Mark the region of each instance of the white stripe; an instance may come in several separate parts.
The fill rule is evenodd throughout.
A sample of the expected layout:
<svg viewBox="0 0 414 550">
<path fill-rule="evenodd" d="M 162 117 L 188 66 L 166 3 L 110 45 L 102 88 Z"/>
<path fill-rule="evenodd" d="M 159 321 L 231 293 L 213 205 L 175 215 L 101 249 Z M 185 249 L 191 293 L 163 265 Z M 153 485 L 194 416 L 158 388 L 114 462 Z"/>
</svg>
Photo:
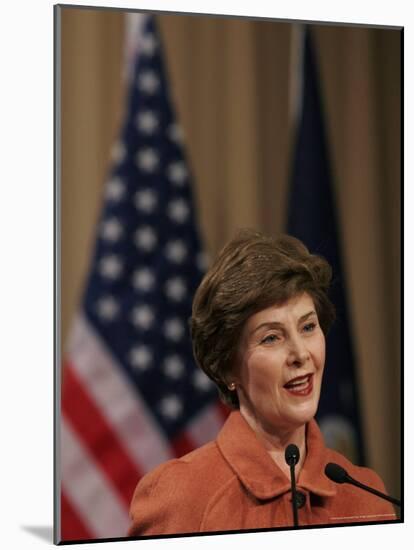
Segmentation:
<svg viewBox="0 0 414 550">
<path fill-rule="evenodd" d="M 191 422 L 186 431 L 189 433 L 196 446 L 200 446 L 210 441 L 215 439 L 223 424 L 223 418 L 220 413 L 217 405 L 209 405 Z"/>
<path fill-rule="evenodd" d="M 126 536 L 130 521 L 127 508 L 122 502 L 93 459 L 83 447 L 67 422 L 61 417 L 61 459 L 60 463 L 61 471 L 62 489 L 65 495 L 82 518 L 94 537 L 101 538 Z"/>
<path fill-rule="evenodd" d="M 69 344 L 68 355 L 74 369 L 100 409 L 101 413 L 115 431 L 131 458 L 144 473 L 172 457 L 168 441 L 161 434 L 157 423 L 138 392 L 134 389 L 114 357 L 109 352 L 105 347 L 104 343 L 94 331 L 92 327 L 83 316 L 79 315 L 75 321 Z"/>
<path fill-rule="evenodd" d="M 142 37 L 144 27 L 149 16 L 145 14 L 133 12 L 127 12 L 125 16 L 125 33 L 126 37 L 125 41 L 124 60 L 124 71 L 127 82 L 132 78 L 133 70 L 137 55 L 139 53 L 140 41 Z"/>
</svg>

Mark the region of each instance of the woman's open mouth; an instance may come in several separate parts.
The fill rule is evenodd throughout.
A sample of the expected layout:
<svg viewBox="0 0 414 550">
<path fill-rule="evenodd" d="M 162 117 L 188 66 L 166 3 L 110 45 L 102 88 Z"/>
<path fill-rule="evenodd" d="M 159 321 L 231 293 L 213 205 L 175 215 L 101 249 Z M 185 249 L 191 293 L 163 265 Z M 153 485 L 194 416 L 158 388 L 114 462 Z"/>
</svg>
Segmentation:
<svg viewBox="0 0 414 550">
<path fill-rule="evenodd" d="M 313 374 L 310 374 L 298 377 L 297 377 L 292 380 L 283 386 L 291 394 L 297 396 L 308 396 L 312 392 L 313 388 Z"/>
</svg>

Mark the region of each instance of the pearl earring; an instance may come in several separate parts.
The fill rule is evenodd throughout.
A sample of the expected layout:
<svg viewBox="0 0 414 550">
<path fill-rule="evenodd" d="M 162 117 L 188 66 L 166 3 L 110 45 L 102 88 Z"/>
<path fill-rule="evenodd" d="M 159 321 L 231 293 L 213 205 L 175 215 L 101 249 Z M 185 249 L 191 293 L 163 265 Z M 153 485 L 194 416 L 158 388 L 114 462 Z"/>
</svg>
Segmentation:
<svg viewBox="0 0 414 550">
<path fill-rule="evenodd" d="M 228 385 L 228 389 L 231 391 L 234 391 L 236 387 L 235 383 L 233 382 Z"/>
</svg>

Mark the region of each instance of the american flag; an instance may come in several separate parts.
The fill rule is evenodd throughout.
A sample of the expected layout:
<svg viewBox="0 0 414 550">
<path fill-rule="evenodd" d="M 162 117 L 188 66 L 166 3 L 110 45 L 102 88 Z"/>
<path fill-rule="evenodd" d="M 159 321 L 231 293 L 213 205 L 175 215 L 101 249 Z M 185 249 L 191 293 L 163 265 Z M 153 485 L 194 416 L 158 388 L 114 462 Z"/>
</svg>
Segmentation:
<svg viewBox="0 0 414 550">
<path fill-rule="evenodd" d="M 141 14 L 139 18 L 136 56 L 131 71 L 125 119 L 119 140 L 114 148 L 114 160 L 104 191 L 102 212 L 98 223 L 95 247 L 83 300 L 70 336 L 63 373 L 60 434 L 61 519 L 60 541 L 125 537 L 129 524 L 128 510 L 133 491 L 140 477 L 160 463 L 190 451 L 215 437 L 226 415 L 213 384 L 194 363 L 188 322 L 191 312 L 192 297 L 206 267 L 206 259 L 200 241 L 190 183 L 190 174 L 183 147 L 182 132 L 175 119 L 163 59 L 160 38 L 153 15 Z"/>
</svg>

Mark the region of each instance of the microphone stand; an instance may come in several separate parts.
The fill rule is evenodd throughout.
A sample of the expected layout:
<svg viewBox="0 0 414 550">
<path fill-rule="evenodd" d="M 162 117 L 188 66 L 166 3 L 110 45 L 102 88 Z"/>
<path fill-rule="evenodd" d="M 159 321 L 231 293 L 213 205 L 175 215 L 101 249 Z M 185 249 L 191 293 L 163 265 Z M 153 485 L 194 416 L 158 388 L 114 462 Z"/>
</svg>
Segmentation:
<svg viewBox="0 0 414 550">
<path fill-rule="evenodd" d="M 298 513 L 297 502 L 296 491 L 295 470 L 295 463 L 292 459 L 289 464 L 290 470 L 291 483 L 292 491 L 292 507 L 294 522 L 294 527 L 298 526 Z"/>
<path fill-rule="evenodd" d="M 392 503 L 397 506 L 401 507 L 401 502 L 397 499 L 390 496 L 375 489 L 356 480 L 348 474 L 344 468 L 338 464 L 334 463 L 328 463 L 325 468 L 325 474 L 330 480 L 340 484 L 347 483 L 351 484 L 357 487 L 367 491 L 379 497 Z"/>
<path fill-rule="evenodd" d="M 400 507 L 401 507 L 401 502 L 397 499 L 383 493 L 375 489 L 361 483 L 356 480 L 350 476 L 348 476 L 349 478 L 347 481 L 352 484 L 371 493 Z"/>
<path fill-rule="evenodd" d="M 291 484 L 292 498 L 292 508 L 293 512 L 294 526 L 297 527 L 298 525 L 298 508 L 296 488 L 295 471 L 295 466 L 299 461 L 300 454 L 299 450 L 297 446 L 293 444 L 289 444 L 285 451 L 285 462 L 289 465 L 290 471 Z"/>
</svg>

